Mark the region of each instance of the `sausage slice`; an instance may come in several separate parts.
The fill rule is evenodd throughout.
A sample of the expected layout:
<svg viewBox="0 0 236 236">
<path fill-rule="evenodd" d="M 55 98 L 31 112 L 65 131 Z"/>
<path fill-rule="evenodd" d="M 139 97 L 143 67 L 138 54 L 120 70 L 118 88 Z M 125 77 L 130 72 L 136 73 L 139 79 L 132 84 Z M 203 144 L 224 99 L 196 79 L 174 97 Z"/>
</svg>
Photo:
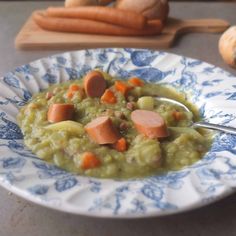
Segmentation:
<svg viewBox="0 0 236 236">
<path fill-rule="evenodd" d="M 87 95 L 87 96 L 92 97 L 101 97 L 105 91 L 106 89 L 106 82 L 102 74 L 98 71 L 91 71 L 85 76 L 84 83 L 84 88 Z"/>
<path fill-rule="evenodd" d="M 49 107 L 47 115 L 47 120 L 52 123 L 60 122 L 61 121 L 72 120 L 74 113 L 74 105 L 72 104 L 51 104 Z"/>
<path fill-rule="evenodd" d="M 109 116 L 102 116 L 93 120 L 85 126 L 85 129 L 88 134 L 90 138 L 90 139 L 99 144 L 112 144 L 116 142 L 120 137 L 119 133 L 113 125 L 111 119 L 110 120 Z"/>
<path fill-rule="evenodd" d="M 163 118 L 156 112 L 145 110 L 136 110 L 131 113 L 131 119 L 133 122 L 135 126 L 135 127 L 139 133 L 143 134 L 149 138 L 159 138 L 166 137 L 168 136 L 168 132 L 166 124 Z"/>
</svg>

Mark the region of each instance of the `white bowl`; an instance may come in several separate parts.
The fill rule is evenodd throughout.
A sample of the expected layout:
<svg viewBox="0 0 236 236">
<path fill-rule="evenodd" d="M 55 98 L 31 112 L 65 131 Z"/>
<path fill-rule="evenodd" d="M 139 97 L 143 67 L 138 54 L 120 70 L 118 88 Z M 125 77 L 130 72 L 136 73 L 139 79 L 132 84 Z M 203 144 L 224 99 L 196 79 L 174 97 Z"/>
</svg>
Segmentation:
<svg viewBox="0 0 236 236">
<path fill-rule="evenodd" d="M 36 158 L 23 144 L 22 135 L 19 128 L 16 124 L 16 116 L 20 108 L 30 99 L 32 94 L 36 93 L 52 84 L 81 77 L 88 71 L 96 67 L 114 75 L 122 77 L 137 76 L 154 83 L 166 83 L 188 94 L 190 100 L 199 108 L 204 119 L 214 123 L 236 126 L 235 102 L 236 98 L 236 78 L 227 72 L 210 64 L 197 60 L 162 52 L 138 49 L 114 49 L 110 48 L 76 51 L 41 59 L 19 67 L 5 75 L 0 81 L 1 96 L 0 97 L 0 185 L 24 198 L 44 206 L 71 213 L 85 215 L 116 218 L 130 218 L 156 216 L 176 213 L 205 205 L 225 196 L 231 193 L 236 185 L 236 136 L 220 133 L 216 136 L 211 149 L 202 160 L 180 171 L 173 172 L 141 179 L 125 180 L 98 179 L 74 175 Z"/>
</svg>

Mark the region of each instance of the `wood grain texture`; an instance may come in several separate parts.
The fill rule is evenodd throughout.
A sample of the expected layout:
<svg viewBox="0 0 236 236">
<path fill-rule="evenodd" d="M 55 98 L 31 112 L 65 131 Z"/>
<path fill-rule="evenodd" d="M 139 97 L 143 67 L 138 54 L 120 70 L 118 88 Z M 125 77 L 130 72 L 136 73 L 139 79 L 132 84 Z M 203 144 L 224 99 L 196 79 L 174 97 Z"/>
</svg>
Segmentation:
<svg viewBox="0 0 236 236">
<path fill-rule="evenodd" d="M 15 40 L 15 47 L 18 49 L 27 50 L 62 49 L 66 49 L 70 50 L 74 49 L 93 48 L 116 47 L 125 47 L 146 48 L 159 49 L 168 48 L 172 46 L 176 37 L 184 33 L 199 32 L 220 33 L 225 31 L 229 27 L 229 23 L 227 21 L 219 19 L 206 19 L 184 20 L 169 18 L 165 27 L 161 35 L 144 37 L 121 37 L 117 36 L 93 35 L 74 33 L 51 32 L 41 29 L 33 20 L 31 15 L 18 34 Z"/>
</svg>

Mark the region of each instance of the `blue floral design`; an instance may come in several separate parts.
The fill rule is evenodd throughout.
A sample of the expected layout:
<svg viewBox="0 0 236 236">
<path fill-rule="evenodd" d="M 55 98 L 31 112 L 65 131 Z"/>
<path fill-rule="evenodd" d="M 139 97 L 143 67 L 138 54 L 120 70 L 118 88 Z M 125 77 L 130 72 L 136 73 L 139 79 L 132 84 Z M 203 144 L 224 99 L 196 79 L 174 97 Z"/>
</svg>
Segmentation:
<svg viewBox="0 0 236 236">
<path fill-rule="evenodd" d="M 173 71 L 172 70 L 164 72 L 156 68 L 149 67 L 147 68 L 137 69 L 129 71 L 131 76 L 136 76 L 142 78 L 146 78 L 144 79 L 150 82 L 159 82 L 164 79 L 169 75 L 173 73 Z"/>
<path fill-rule="evenodd" d="M 26 160 L 24 158 L 20 157 L 7 157 L 9 158 L 4 158 L 2 161 L 1 159 L 2 163 L 2 167 L 5 169 L 23 168 L 23 167 L 25 164 Z"/>
<path fill-rule="evenodd" d="M 28 157 L 36 159 L 36 157 L 32 152 L 27 149 L 26 148 L 21 141 L 20 139 L 20 141 L 18 140 L 19 141 L 13 140 L 8 140 L 8 141 L 1 144 L 0 143 L 0 147 L 6 147 L 10 150 L 9 151 L 20 156 Z"/>
<path fill-rule="evenodd" d="M 205 95 L 206 98 L 209 98 L 220 95 L 221 94 L 223 93 L 220 91 L 216 91 L 218 92 L 212 92 Z"/>
<path fill-rule="evenodd" d="M 66 65 L 67 61 L 67 59 L 61 56 L 60 56 L 56 57 L 57 64 L 58 63 L 62 65 Z"/>
<path fill-rule="evenodd" d="M 30 80 L 33 76 L 33 75 L 39 71 L 39 69 L 31 65 L 27 64 L 20 67 L 17 67 L 15 70 L 15 72 L 17 72 L 21 74 L 24 74 L 24 78 L 27 80 Z"/>
<path fill-rule="evenodd" d="M 139 67 L 148 66 L 154 61 L 157 57 L 158 56 L 156 52 L 144 50 L 136 50 L 138 51 L 133 51 L 131 54 L 131 60 L 133 64 Z"/>
<path fill-rule="evenodd" d="M 64 170 L 61 169 L 55 166 L 54 165 L 39 161 L 32 161 L 33 165 L 39 170 L 38 172 L 38 176 L 40 179 L 44 179 L 59 178 L 64 177 L 70 175 L 69 173 Z"/>
<path fill-rule="evenodd" d="M 135 206 L 129 211 L 133 214 L 145 214 L 147 210 L 147 206 L 146 208 L 145 203 L 144 201 L 140 201 L 139 199 L 135 199 L 132 201 L 132 205 Z"/>
<path fill-rule="evenodd" d="M 47 73 L 42 76 L 42 79 L 46 82 L 50 84 L 52 84 L 56 83 L 57 79 L 57 76 L 53 74 L 48 71 Z"/>
<path fill-rule="evenodd" d="M 23 136 L 20 129 L 18 125 L 11 121 L 6 118 L 6 114 L 3 112 L 1 112 L 0 115 L 0 139 L 23 139 Z"/>
<path fill-rule="evenodd" d="M 98 193 L 101 191 L 101 182 L 93 180 L 88 181 L 90 182 L 90 186 L 92 186 L 90 188 L 91 192 Z"/>
<path fill-rule="evenodd" d="M 74 177 L 65 177 L 67 178 L 59 179 L 55 182 L 55 188 L 58 192 L 62 192 L 72 188 L 76 185 L 78 184 L 78 182 L 76 178 Z"/>
<path fill-rule="evenodd" d="M 16 88 L 20 88 L 20 83 L 18 79 L 13 75 L 15 74 L 10 73 L 8 74 L 4 77 L 3 76 L 3 80 L 5 83 L 6 84 L 11 87 Z"/>
<path fill-rule="evenodd" d="M 2 172 L 1 175 L 3 175 L 5 179 L 5 181 L 12 185 L 17 184 L 15 183 L 20 183 L 24 181 L 26 179 L 24 175 L 22 175 L 22 174 L 18 176 L 17 173 L 13 173 L 13 171 L 8 171 L 6 172 Z"/>
<path fill-rule="evenodd" d="M 32 97 L 31 93 L 27 90 L 25 88 L 21 87 L 22 85 L 19 79 L 12 73 L 8 73 L 7 75 L 3 77 L 3 79 L 4 83 L 10 87 L 14 88 L 20 91 L 23 95 L 23 99 L 21 100 L 26 101 L 27 101 Z"/>
<path fill-rule="evenodd" d="M 212 86 L 216 85 L 221 82 L 223 81 L 220 79 L 214 79 L 216 80 L 208 81 L 204 81 L 202 84 L 202 86 Z"/>
<path fill-rule="evenodd" d="M 45 185 L 35 185 L 35 186 L 28 188 L 28 190 L 31 194 L 36 195 L 45 195 L 48 191 L 49 187 Z"/>
<path fill-rule="evenodd" d="M 235 92 L 231 94 L 230 95 L 227 99 L 228 100 L 236 100 L 236 92 Z"/>
</svg>

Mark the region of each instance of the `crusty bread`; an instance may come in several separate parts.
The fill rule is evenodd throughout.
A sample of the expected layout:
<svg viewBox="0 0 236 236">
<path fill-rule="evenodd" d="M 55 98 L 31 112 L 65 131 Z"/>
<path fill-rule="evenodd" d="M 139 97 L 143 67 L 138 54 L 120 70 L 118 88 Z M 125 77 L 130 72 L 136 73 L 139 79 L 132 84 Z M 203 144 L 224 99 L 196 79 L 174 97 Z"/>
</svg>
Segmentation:
<svg viewBox="0 0 236 236">
<path fill-rule="evenodd" d="M 229 29 L 224 32 L 220 38 L 219 43 L 219 51 L 224 61 L 231 66 L 235 68 L 236 68 L 236 26 L 231 26 Z"/>
<path fill-rule="evenodd" d="M 120 9 L 136 11 L 135 12 L 141 13 L 149 19 L 159 19 L 163 21 L 164 21 L 167 19 L 169 11 L 169 7 L 168 0 L 117 0 L 116 3 L 116 7 Z"/>
</svg>

